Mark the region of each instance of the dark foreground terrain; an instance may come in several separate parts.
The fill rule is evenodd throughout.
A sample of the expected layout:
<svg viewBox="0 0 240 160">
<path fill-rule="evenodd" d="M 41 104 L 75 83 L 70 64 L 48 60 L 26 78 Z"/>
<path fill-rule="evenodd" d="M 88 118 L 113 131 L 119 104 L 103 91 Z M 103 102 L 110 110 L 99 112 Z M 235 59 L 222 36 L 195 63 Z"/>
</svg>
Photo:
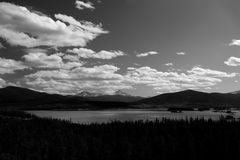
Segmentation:
<svg viewBox="0 0 240 160">
<path fill-rule="evenodd" d="M 178 159 L 192 160 L 199 159 L 238 159 L 240 151 L 240 122 L 223 120 L 217 121 L 206 121 L 201 119 L 195 120 L 182 120 L 180 121 L 168 120 L 149 122 L 114 122 L 107 124 L 95 124 L 87 125 L 75 124 L 65 121 L 38 118 L 34 116 L 21 112 L 13 111 L 0 111 L 0 159 L 3 160 L 142 160 L 167 159 L 171 160 Z"/>
</svg>

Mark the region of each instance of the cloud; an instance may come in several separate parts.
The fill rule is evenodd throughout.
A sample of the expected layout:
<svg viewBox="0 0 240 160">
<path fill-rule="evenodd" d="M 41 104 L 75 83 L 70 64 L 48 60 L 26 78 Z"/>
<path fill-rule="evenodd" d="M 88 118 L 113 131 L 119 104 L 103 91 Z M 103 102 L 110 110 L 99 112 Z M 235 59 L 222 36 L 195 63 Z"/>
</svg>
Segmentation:
<svg viewBox="0 0 240 160">
<path fill-rule="evenodd" d="M 79 57 L 84 58 L 88 58 L 105 59 L 110 59 L 115 58 L 119 56 L 124 56 L 125 54 L 121 51 L 108 51 L 102 50 L 98 52 L 96 52 L 90 49 L 82 48 L 75 48 L 71 50 L 69 49 L 68 48 L 67 52 L 77 54 L 78 56 Z"/>
<path fill-rule="evenodd" d="M 229 46 L 240 46 L 240 40 L 234 39 L 233 39 L 231 43 L 230 42 Z"/>
<path fill-rule="evenodd" d="M 137 68 L 129 67 L 128 70 L 127 74 L 125 76 L 126 81 L 133 84 L 138 84 L 150 86 L 157 90 L 166 91 L 185 89 L 194 88 L 200 88 L 204 87 L 204 88 L 216 85 L 218 83 L 222 82 L 222 78 L 232 78 L 236 76 L 236 73 L 227 73 L 219 71 L 197 67 L 194 67 L 186 73 L 168 72 L 164 72 L 148 67 L 143 67 Z"/>
<path fill-rule="evenodd" d="M 165 66 L 173 66 L 173 63 L 166 63 Z"/>
<path fill-rule="evenodd" d="M 39 71 L 33 74 L 27 76 L 25 77 L 32 78 L 40 78 L 38 77 L 45 78 L 54 78 L 61 79 L 80 80 L 84 80 L 88 79 L 97 80 L 95 79 L 102 80 L 122 80 L 122 75 L 114 73 L 119 70 L 119 68 L 115 66 L 111 65 L 99 65 L 101 66 L 85 67 L 77 67 L 72 69 L 62 68 L 64 69 L 54 70 L 47 70 Z"/>
<path fill-rule="evenodd" d="M 33 87 L 37 87 L 36 86 L 45 91 L 50 93 L 67 94 L 75 94 L 82 90 L 94 91 L 95 92 L 110 94 L 120 89 L 129 89 L 132 87 L 130 86 L 125 84 L 121 84 L 121 82 L 113 81 L 95 81 L 81 80 L 83 81 L 75 80 L 70 81 L 68 80 L 52 79 L 42 78 L 39 78 L 35 79 L 26 79 L 26 84 Z"/>
<path fill-rule="evenodd" d="M 187 53 L 183 52 L 178 52 L 175 54 L 180 55 L 185 55 Z"/>
<path fill-rule="evenodd" d="M 78 0 L 74 3 L 76 4 L 76 8 L 80 10 L 87 9 L 92 9 L 92 10 L 96 8 L 92 5 L 94 4 L 90 2 L 85 2 Z"/>
<path fill-rule="evenodd" d="M 78 56 L 76 55 L 69 55 L 67 54 L 62 57 L 65 61 L 66 60 L 74 62 L 79 62 L 80 60 Z"/>
<path fill-rule="evenodd" d="M 132 86 L 123 82 L 124 80 L 122 75 L 116 73 L 119 69 L 118 67 L 111 65 L 99 65 L 101 66 L 85 67 L 79 67 L 72 69 L 67 69 L 47 70 L 37 71 L 36 73 L 30 74 L 25 76 L 25 80 L 26 84 L 31 86 L 40 88 L 45 91 L 53 93 L 76 93 L 80 90 L 86 89 L 89 90 L 98 90 L 102 92 L 109 93 L 119 89 L 128 89 Z"/>
<path fill-rule="evenodd" d="M 5 48 L 0 41 L 0 49 L 4 49 Z"/>
<path fill-rule="evenodd" d="M 76 20 L 72 17 L 61 14 L 55 14 L 56 21 L 40 12 L 28 10 L 26 7 L 20 6 L 13 4 L 4 2 L 0 2 L 0 37 L 6 40 L 9 44 L 28 47 L 47 46 L 61 47 L 68 46 L 84 46 L 90 41 L 94 39 L 101 34 L 108 33 L 103 30 L 101 25 L 95 25 L 90 22 L 80 22 Z"/>
<path fill-rule="evenodd" d="M 33 67 L 40 68 L 61 68 L 61 66 L 63 62 L 62 63 L 62 58 L 60 56 L 56 55 L 52 55 L 48 56 L 47 54 L 39 52 L 35 52 L 37 53 L 30 53 L 26 55 L 23 56 L 24 59 L 27 64 Z"/>
<path fill-rule="evenodd" d="M 34 53 L 30 53 L 22 57 L 24 60 L 25 64 L 34 68 L 50 68 L 55 69 L 53 68 L 64 69 L 70 69 L 75 67 L 79 67 L 83 65 L 83 63 L 79 61 L 75 62 L 64 62 L 62 58 L 63 55 L 64 57 L 64 54 L 58 53 L 60 54 L 55 53 L 57 54 L 48 55 L 45 53 L 38 52 Z"/>
<path fill-rule="evenodd" d="M 47 53 L 48 51 L 48 49 L 36 48 L 27 48 L 23 50 L 27 53 L 39 53 L 37 52 Z"/>
<path fill-rule="evenodd" d="M 230 77 L 228 78 L 235 77 L 236 75 L 236 73 L 228 73 L 214 70 L 201 68 L 199 67 L 194 67 L 189 71 L 187 72 L 190 73 L 197 75 L 203 76 L 218 77 L 228 77 L 226 78 Z"/>
<path fill-rule="evenodd" d="M 40 88 L 45 91 L 53 93 L 63 93 L 67 94 L 72 93 L 72 94 L 76 93 L 80 90 L 86 90 L 99 91 L 109 93 L 119 89 L 130 89 L 140 85 L 144 85 L 150 87 L 159 92 L 166 92 L 187 89 L 204 89 L 221 83 L 224 79 L 236 77 L 237 73 L 229 73 L 195 66 L 185 72 L 172 71 L 164 72 L 147 66 L 143 67 L 128 67 L 126 72 L 121 72 L 119 67 L 112 65 L 104 64 L 106 65 L 97 65 L 89 67 L 83 66 L 85 65 L 73 57 L 66 57 L 66 54 L 59 53 L 57 54 L 48 55 L 44 53 L 38 54 L 28 54 L 29 58 L 25 56 L 25 62 L 32 62 L 32 65 L 41 69 L 34 73 L 25 76 L 24 79 L 25 83 L 30 86 Z M 94 53 L 94 51 L 87 49 L 83 50 L 88 53 Z"/>
<path fill-rule="evenodd" d="M 11 74 L 15 72 L 17 70 L 23 70 L 29 68 L 22 63 L 23 62 L 12 60 L 13 59 L 8 59 L 2 58 L 0 56 L 0 75 L 3 74 Z"/>
<path fill-rule="evenodd" d="M 149 51 L 151 52 L 140 53 L 135 56 L 140 57 L 145 57 L 151 55 L 155 55 L 159 53 L 155 51 Z"/>
<path fill-rule="evenodd" d="M 55 18 L 56 18 L 62 21 L 63 22 L 69 23 L 70 24 L 76 27 L 89 32 L 91 33 L 100 34 L 108 33 L 108 31 L 104 31 L 101 24 L 97 25 L 93 24 L 92 22 L 86 21 L 82 21 L 80 22 L 73 18 L 73 17 L 61 14 L 55 14 Z"/>
<path fill-rule="evenodd" d="M 31 68 L 36 68 L 41 69 L 34 73 L 27 75 L 25 75 L 24 80 L 26 84 L 34 88 L 38 89 L 40 88 L 45 91 L 52 93 L 64 93 L 69 94 L 70 92 L 75 93 L 82 88 L 83 89 L 98 89 L 104 92 L 108 92 L 113 91 L 112 92 L 118 89 L 128 88 L 132 87 L 127 84 L 122 83 L 123 81 L 123 76 L 115 72 L 121 69 L 113 65 L 102 65 L 90 67 L 85 67 L 83 62 L 79 61 L 72 61 L 72 58 L 66 58 L 66 54 L 59 53 L 48 55 L 45 53 L 30 53 L 27 55 L 23 56 L 24 62 L 27 65 L 33 67 Z"/>
<path fill-rule="evenodd" d="M 226 65 L 231 66 L 240 66 L 240 58 L 235 57 L 231 57 L 226 61 L 224 62 Z"/>
</svg>

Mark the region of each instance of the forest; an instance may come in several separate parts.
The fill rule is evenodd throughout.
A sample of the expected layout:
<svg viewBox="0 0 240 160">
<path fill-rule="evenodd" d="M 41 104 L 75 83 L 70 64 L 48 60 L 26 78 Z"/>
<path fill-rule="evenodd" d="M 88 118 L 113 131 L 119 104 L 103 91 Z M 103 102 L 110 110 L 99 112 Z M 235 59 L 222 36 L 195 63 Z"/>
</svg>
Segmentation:
<svg viewBox="0 0 240 160">
<path fill-rule="evenodd" d="M 38 118 L 32 115 L 23 112 L 13 111 L 0 111 L 0 159 L 3 160 L 148 160 L 163 159 L 161 160 L 172 159 L 198 160 L 207 159 L 235 159 L 239 156 L 240 150 L 240 122 L 234 120 L 228 121 L 223 119 L 219 121 L 196 119 L 182 120 L 178 121 L 165 119 L 161 121 L 150 121 L 120 122 L 115 121 L 104 124 L 76 124 L 66 121 L 52 119 Z"/>
</svg>

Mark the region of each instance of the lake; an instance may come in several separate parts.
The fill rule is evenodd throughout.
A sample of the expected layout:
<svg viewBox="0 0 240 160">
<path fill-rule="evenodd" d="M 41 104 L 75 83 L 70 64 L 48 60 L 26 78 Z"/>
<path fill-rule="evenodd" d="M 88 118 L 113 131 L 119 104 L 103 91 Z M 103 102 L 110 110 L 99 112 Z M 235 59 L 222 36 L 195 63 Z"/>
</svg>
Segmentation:
<svg viewBox="0 0 240 160">
<path fill-rule="evenodd" d="M 83 110 L 79 110 L 75 111 L 27 111 L 39 117 L 44 117 L 57 119 L 68 120 L 72 121 L 74 123 L 80 123 L 84 124 L 89 123 L 103 123 L 110 122 L 114 120 L 123 121 L 149 120 L 153 120 L 157 119 L 161 120 L 162 118 L 175 119 L 197 118 L 202 118 L 207 119 L 218 120 L 220 116 L 232 115 L 233 117 L 238 118 L 240 117 L 240 111 L 231 111 L 235 114 L 229 114 L 223 111 L 224 112 L 204 111 L 184 111 L 180 113 L 173 113 L 168 111 L 144 110 L 99 110 L 95 111 Z"/>
</svg>

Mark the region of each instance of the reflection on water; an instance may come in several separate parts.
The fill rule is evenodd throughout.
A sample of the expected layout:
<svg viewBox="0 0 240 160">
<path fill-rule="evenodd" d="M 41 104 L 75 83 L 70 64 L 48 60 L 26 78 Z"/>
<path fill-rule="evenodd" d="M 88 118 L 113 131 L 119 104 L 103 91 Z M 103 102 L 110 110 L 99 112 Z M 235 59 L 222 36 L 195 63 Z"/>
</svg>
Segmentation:
<svg viewBox="0 0 240 160">
<path fill-rule="evenodd" d="M 218 120 L 221 115 L 224 116 L 229 115 L 229 114 L 225 112 L 203 111 L 184 111 L 180 113 L 174 113 L 167 111 L 163 111 L 141 110 L 115 110 L 93 111 L 82 110 L 78 111 L 28 111 L 40 117 L 46 117 L 58 119 L 70 120 L 75 123 L 102 123 L 109 122 L 114 120 L 123 121 L 147 120 L 153 120 L 157 119 L 161 120 L 162 118 L 175 119 L 196 118 L 200 118 Z M 232 115 L 236 118 L 240 118 L 240 112 L 238 111 L 233 111 L 234 115 Z"/>
</svg>

